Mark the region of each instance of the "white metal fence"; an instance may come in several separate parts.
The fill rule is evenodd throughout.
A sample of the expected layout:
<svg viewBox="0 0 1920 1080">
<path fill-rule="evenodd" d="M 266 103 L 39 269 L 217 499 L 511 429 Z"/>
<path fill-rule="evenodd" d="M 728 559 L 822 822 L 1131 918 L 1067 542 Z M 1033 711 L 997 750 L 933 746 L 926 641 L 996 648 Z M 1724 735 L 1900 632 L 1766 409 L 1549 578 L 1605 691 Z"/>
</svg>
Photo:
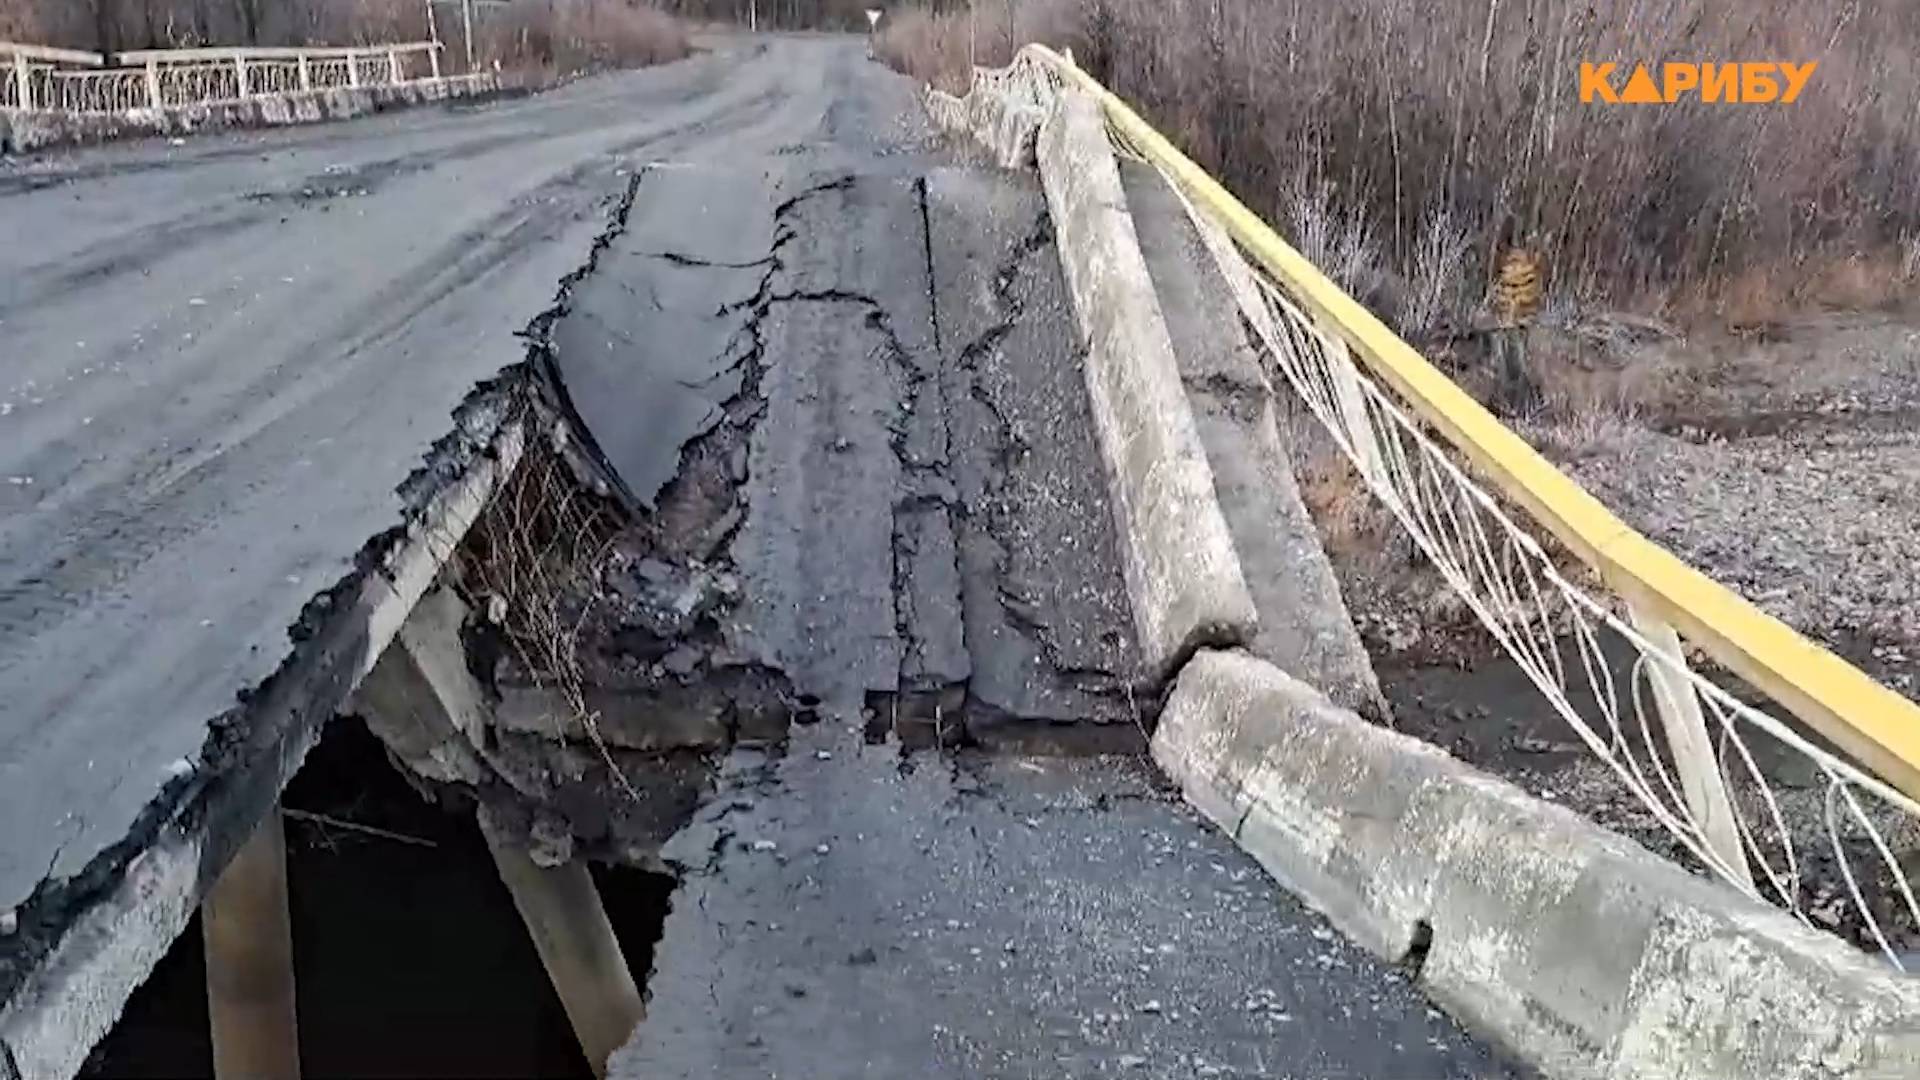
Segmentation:
<svg viewBox="0 0 1920 1080">
<path fill-rule="evenodd" d="M 198 49 L 137 51 L 117 54 L 112 64 L 98 54 L 0 42 L 0 108 L 84 115 L 119 114 L 135 110 L 179 108 L 236 103 L 258 98 L 352 88 L 392 86 L 441 79 L 439 42 L 347 48 L 307 49 Z"/>
</svg>

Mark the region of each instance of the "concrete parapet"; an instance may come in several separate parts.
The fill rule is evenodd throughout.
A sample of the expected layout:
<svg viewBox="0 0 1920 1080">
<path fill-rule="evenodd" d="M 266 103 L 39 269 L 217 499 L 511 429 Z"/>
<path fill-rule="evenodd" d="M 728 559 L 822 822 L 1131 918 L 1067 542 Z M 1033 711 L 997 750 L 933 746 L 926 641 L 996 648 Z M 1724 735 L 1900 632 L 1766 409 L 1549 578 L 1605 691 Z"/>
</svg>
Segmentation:
<svg viewBox="0 0 1920 1080">
<path fill-rule="evenodd" d="M 1182 671 L 1153 741 L 1154 756 L 1201 811 L 1228 832 L 1276 878 L 1367 949 L 1408 964 L 1426 991 L 1467 1023 L 1553 1076 L 1663 1080 L 1826 1080 L 1920 1075 L 1920 984 L 1778 911 L 1693 874 L 1572 813 L 1462 764 L 1434 747 L 1367 722 L 1265 662 L 1242 654 L 1207 651 Z"/>
</svg>

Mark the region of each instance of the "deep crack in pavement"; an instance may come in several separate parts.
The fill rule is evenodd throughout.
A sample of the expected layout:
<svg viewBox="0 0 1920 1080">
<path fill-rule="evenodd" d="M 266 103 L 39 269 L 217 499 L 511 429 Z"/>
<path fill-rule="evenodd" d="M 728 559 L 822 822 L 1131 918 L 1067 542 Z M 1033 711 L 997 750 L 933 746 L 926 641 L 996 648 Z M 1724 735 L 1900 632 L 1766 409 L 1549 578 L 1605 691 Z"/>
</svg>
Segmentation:
<svg viewBox="0 0 1920 1080">
<path fill-rule="evenodd" d="M 982 178 L 895 155 L 868 169 L 818 169 L 806 154 L 747 169 L 692 166 L 647 171 L 627 227 L 553 332 L 555 362 L 574 407 L 625 491 L 637 521 L 622 566 L 672 565 L 679 576 L 721 570 L 739 587 L 701 632 L 633 650 L 625 629 L 609 628 L 601 655 L 622 679 L 671 689 L 745 670 L 778 673 L 779 694 L 801 716 L 863 721 L 874 734 L 948 743 L 974 739 L 1135 748 L 1159 692 L 1141 671 L 1062 282 L 1037 188 L 1009 177 Z M 942 338 L 934 311 L 942 309 L 963 333 Z M 615 727 L 646 721 L 624 708 Z"/>
</svg>

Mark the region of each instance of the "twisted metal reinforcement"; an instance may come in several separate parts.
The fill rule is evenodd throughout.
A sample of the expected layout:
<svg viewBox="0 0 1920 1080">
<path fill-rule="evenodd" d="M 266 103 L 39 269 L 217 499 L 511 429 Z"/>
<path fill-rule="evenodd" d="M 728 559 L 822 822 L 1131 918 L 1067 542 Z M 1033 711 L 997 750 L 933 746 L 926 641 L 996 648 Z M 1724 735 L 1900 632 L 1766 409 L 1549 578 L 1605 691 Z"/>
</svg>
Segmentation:
<svg viewBox="0 0 1920 1080">
<path fill-rule="evenodd" d="M 1613 517 L 1417 355 L 1067 57 L 1030 45 L 1005 69 L 975 72 L 971 95 L 997 95 L 1003 104 L 1047 109 L 1064 88 L 1089 92 L 1101 101 L 1116 150 L 1153 166 L 1185 205 L 1267 363 L 1325 429 L 1371 492 L 1584 746 L 1693 860 L 1744 894 L 1778 904 L 1808 924 L 1841 931 L 1905 967 L 1902 947 L 1920 927 L 1920 905 L 1901 859 L 1920 851 L 1919 710 L 1692 570 Z M 1677 632 L 1773 700 L 1774 711 L 1750 703 L 1689 666 Z M 930 97 L 930 107 L 964 116 L 971 102 Z M 1797 768 L 1813 780 L 1783 782 Z"/>
</svg>

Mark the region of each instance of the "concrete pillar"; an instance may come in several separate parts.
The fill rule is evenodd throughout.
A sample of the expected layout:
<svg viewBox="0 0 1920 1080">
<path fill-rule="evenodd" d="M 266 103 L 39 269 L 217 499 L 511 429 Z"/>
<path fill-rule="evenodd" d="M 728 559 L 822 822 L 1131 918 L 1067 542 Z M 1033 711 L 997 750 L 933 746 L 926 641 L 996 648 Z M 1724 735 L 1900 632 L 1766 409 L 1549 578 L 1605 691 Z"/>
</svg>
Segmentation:
<svg viewBox="0 0 1920 1080">
<path fill-rule="evenodd" d="M 303 92 L 312 90 L 311 64 L 309 59 L 306 55 L 302 55 L 297 58 L 298 74 L 300 88 Z"/>
<path fill-rule="evenodd" d="M 542 867 L 533 861 L 520 838 L 501 835 L 482 812 L 481 825 L 501 877 L 511 893 L 551 981 L 562 1002 L 583 1051 L 597 1078 L 605 1075 L 608 1058 L 627 1041 L 645 1016 L 644 1003 L 584 862 L 577 858 L 557 867 Z"/>
<path fill-rule="evenodd" d="M 202 916 L 215 1076 L 220 1080 L 297 1080 L 300 1074 L 283 825 L 277 804 L 234 858 L 203 902 Z"/>
<path fill-rule="evenodd" d="M 348 50 L 346 54 L 348 69 L 348 86 L 358 88 L 361 84 L 360 72 L 357 63 L 357 56 L 352 50 Z"/>
<path fill-rule="evenodd" d="M 398 50 L 388 49 L 388 61 L 390 81 L 393 85 L 398 86 L 404 81 L 404 76 Z"/>
<path fill-rule="evenodd" d="M 23 110 L 33 109 L 31 70 L 26 56 L 16 54 L 13 59 L 18 107 Z"/>
<path fill-rule="evenodd" d="M 158 61 L 150 58 L 146 65 L 145 78 L 149 107 L 157 110 L 162 108 L 164 104 Z"/>
<path fill-rule="evenodd" d="M 251 97 L 248 85 L 248 72 L 245 57 L 237 53 L 234 57 L 234 64 L 238 85 L 238 95 L 241 100 Z"/>
</svg>

